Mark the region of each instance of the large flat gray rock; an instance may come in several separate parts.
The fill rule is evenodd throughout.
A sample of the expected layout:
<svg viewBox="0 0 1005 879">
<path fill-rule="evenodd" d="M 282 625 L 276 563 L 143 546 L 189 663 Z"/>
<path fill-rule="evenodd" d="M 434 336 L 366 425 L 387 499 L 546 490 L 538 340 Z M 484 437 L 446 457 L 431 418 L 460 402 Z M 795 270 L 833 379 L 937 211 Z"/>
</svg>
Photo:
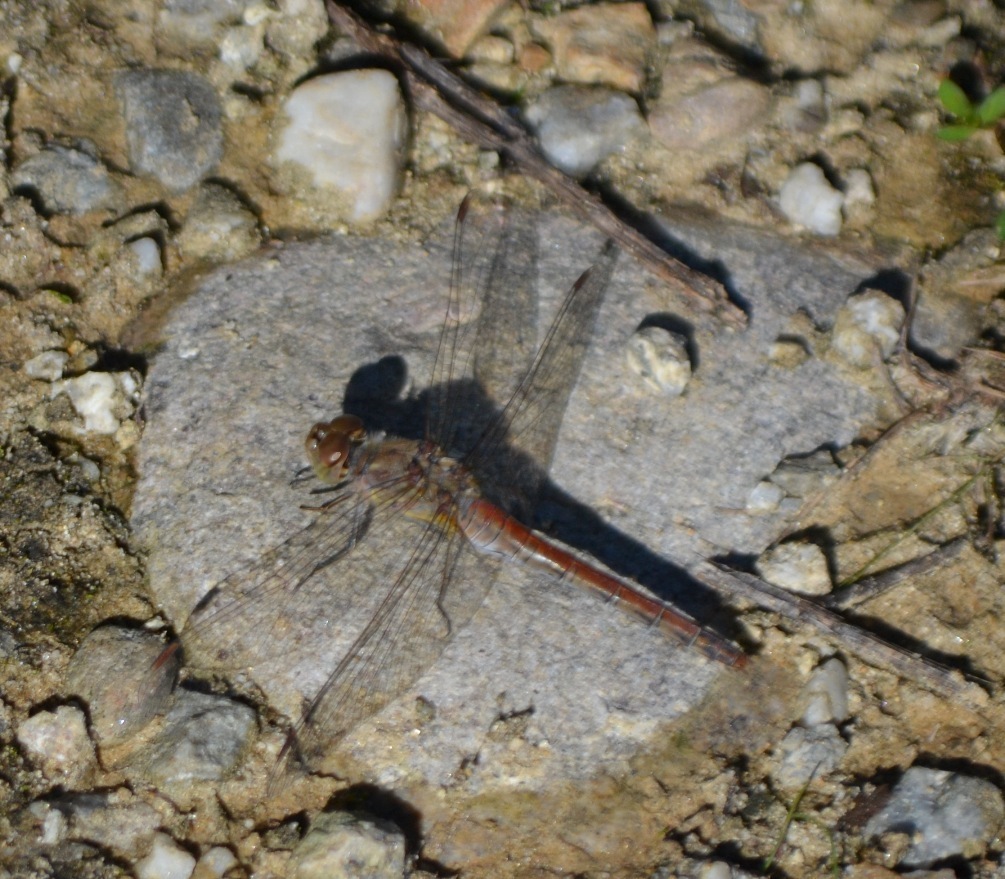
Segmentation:
<svg viewBox="0 0 1005 879">
<path fill-rule="evenodd" d="M 147 382 L 146 417 L 133 522 L 149 552 L 150 579 L 158 603 L 178 628 L 209 587 L 310 522 L 314 514 L 299 509 L 311 497 L 289 483 L 305 465 L 302 441 L 311 424 L 339 412 L 348 383 L 376 374 L 383 357 L 402 357 L 412 389 L 421 388 L 431 370 L 450 269 L 448 222 L 439 240 L 397 246 L 375 238 L 339 237 L 278 248 L 214 274 L 171 316 Z M 798 308 L 823 325 L 872 268 L 840 262 L 754 230 L 686 224 L 674 232 L 707 259 L 718 261 L 751 309 L 751 326 L 740 334 L 703 320 L 692 325 L 699 368 L 684 397 L 656 397 L 626 365 L 627 340 L 643 320 L 658 315 L 691 318 L 639 266 L 623 255 L 606 298 L 580 380 L 567 409 L 551 474 L 560 493 L 598 514 L 592 517 L 568 501 L 552 499 L 543 509 L 556 530 L 695 613 L 711 603 L 679 571 L 711 549 L 756 553 L 775 537 L 781 517 L 744 512 L 749 491 L 787 455 L 849 442 L 871 416 L 875 404 L 830 365 L 812 358 L 793 370 L 771 365 L 767 350 Z M 618 769 L 668 723 L 701 698 L 723 669 L 592 598 L 537 574 L 517 571 L 500 579 L 480 612 L 408 695 L 359 727 L 333 751 L 379 783 L 446 783 L 475 752 L 481 755 L 466 784 L 540 784 Z M 349 642 L 346 620 L 320 596 L 298 610 L 253 677 L 277 708 L 294 718 Z M 603 243 L 595 234 L 560 216 L 540 217 L 542 322 Z M 494 720 L 521 713 L 522 750 L 492 734 Z"/>
</svg>

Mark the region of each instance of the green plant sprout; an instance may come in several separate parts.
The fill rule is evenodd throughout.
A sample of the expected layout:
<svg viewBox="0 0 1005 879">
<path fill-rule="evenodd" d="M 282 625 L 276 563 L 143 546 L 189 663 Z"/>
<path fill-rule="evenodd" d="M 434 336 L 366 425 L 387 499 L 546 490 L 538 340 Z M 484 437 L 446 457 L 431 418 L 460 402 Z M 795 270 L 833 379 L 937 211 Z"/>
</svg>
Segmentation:
<svg viewBox="0 0 1005 879">
<path fill-rule="evenodd" d="M 939 128 L 936 135 L 945 141 L 963 141 L 979 130 L 993 128 L 1001 119 L 1005 118 L 1005 85 L 996 89 L 975 106 L 966 94 L 955 82 L 948 78 L 939 83 L 938 96 L 945 109 L 956 118 L 956 123 Z"/>
<path fill-rule="evenodd" d="M 947 77 L 941 81 L 937 93 L 942 106 L 957 119 L 954 124 L 941 127 L 936 133 L 939 138 L 951 142 L 958 142 L 968 138 L 979 130 L 994 129 L 1005 116 L 1005 86 L 1000 86 L 975 105 L 961 88 Z M 1005 210 L 996 217 L 995 226 L 999 239 L 1005 240 Z"/>
<path fill-rule="evenodd" d="M 834 879 L 840 876 L 841 871 L 840 854 L 835 832 L 811 813 L 805 813 L 800 810 L 801 802 L 808 791 L 820 764 L 816 765 L 797 794 L 794 800 L 787 809 L 787 813 L 772 852 L 763 862 L 762 868 L 765 873 L 770 872 L 777 863 L 777 859 L 786 840 L 790 827 L 794 822 L 799 821 L 810 823 L 824 831 L 828 838 L 830 846 L 830 852 L 827 863 L 827 870 Z"/>
</svg>

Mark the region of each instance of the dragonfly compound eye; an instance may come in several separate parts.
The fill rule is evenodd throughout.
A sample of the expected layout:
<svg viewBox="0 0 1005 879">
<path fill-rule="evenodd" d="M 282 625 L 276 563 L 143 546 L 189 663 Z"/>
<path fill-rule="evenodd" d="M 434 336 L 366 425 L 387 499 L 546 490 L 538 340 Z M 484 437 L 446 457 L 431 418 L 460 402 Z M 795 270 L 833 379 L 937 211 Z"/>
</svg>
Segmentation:
<svg viewBox="0 0 1005 879">
<path fill-rule="evenodd" d="M 345 471 L 350 451 L 353 445 L 362 441 L 365 435 L 362 423 L 358 417 L 349 415 L 341 415 L 329 422 L 315 424 L 309 433 L 305 442 L 306 451 L 314 467 L 329 473 L 334 470 L 338 475 Z"/>
</svg>

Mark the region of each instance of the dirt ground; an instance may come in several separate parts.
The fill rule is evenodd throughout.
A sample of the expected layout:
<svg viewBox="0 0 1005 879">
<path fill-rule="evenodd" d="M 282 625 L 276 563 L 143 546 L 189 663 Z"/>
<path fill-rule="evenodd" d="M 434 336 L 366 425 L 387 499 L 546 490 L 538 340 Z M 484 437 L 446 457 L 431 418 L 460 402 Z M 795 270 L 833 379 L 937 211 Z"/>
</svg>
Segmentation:
<svg viewBox="0 0 1005 879">
<path fill-rule="evenodd" d="M 823 875 L 881 876 L 901 865 L 910 830 L 866 838 L 862 832 L 907 767 L 921 765 L 1005 786 L 1001 691 L 1005 667 L 1001 560 L 1005 374 L 1000 243 L 993 230 L 1005 164 L 992 124 L 960 143 L 935 136 L 946 116 L 935 93 L 949 72 L 987 91 L 1005 78 L 1005 14 L 978 0 L 906 3 L 749 4 L 756 26 L 746 42 L 716 19 L 712 4 L 666 1 L 652 5 L 652 51 L 635 66 L 641 78 L 633 93 L 650 117 L 684 125 L 686 109 L 668 71 L 715 70 L 711 83 L 753 83 L 757 118 L 738 122 L 712 107 L 714 135 L 695 127 L 682 147 L 646 134 L 604 159 L 586 183 L 629 217 L 669 214 L 680 204 L 707 219 L 761 228 L 796 245 L 886 267 L 897 276 L 909 323 L 893 353 L 860 369 L 861 387 L 880 401 L 872 425 L 834 453 L 838 474 L 790 507 L 772 542 L 801 537 L 824 548 L 831 581 L 845 588 L 934 552 L 926 565 L 844 610 L 856 624 L 905 650 L 901 666 L 813 618 L 746 594 L 727 594 L 752 661 L 742 675 L 731 673 L 654 746 L 640 750 L 627 771 L 555 788 L 473 798 L 463 790 L 381 791 L 359 784 L 366 774 L 317 779 L 262 818 L 241 773 L 182 802 L 115 768 L 99 748 L 86 772 L 41 765 L 16 735 L 28 718 L 81 702 L 67 695 L 66 668 L 84 637 L 103 622 L 166 625 L 146 585 L 144 560 L 130 530 L 137 456 L 144 430 L 143 387 L 159 326 L 207 272 L 258 247 L 332 233 L 276 191 L 263 162 L 279 100 L 302 78 L 352 56 L 328 31 L 321 4 L 236 4 L 230 28 L 262 27 L 258 59 L 237 76 L 221 62 L 216 44 L 170 28 L 172 3 L 12 2 L 0 4 L 4 164 L 0 177 L 0 475 L 0 871 L 11 876 L 132 876 L 143 853 L 85 839 L 46 843 L 43 804 L 88 793 L 153 807 L 159 827 L 195 857 L 217 844 L 239 856 L 233 875 L 287 875 L 290 851 L 313 816 L 327 807 L 358 804 L 403 823 L 413 869 L 435 875 L 538 877 L 711 875 Z M 221 254 L 187 244 L 200 187 L 173 193 L 152 177 L 132 172 L 113 75 L 137 67 L 191 71 L 205 77 L 224 101 L 222 156 L 210 176 L 235 194 L 252 221 Z M 414 109 L 400 193 L 385 218 L 352 232 L 390 241 L 417 240 L 439 226 L 472 187 L 504 190 L 517 202 L 555 207 L 561 197 L 492 150 L 480 150 L 427 110 Z M 568 20 L 560 3 L 498 7 L 490 34 L 468 48 L 470 71 L 514 103 L 578 76 L 560 46 L 597 26 L 588 4 Z M 847 666 L 849 711 L 836 727 L 847 747 L 838 766 L 793 789 L 781 784 L 781 737 L 798 721 L 806 680 L 831 655 Z M 117 190 L 110 203 L 78 214 L 54 209 L 36 188 L 17 184 L 15 169 L 50 145 L 78 146 L 85 139 L 100 157 Z M 777 195 L 791 168 L 816 161 L 839 191 L 866 170 L 872 200 L 845 202 L 841 232 L 823 242 L 787 221 Z M 61 381 L 96 374 L 115 377 L 115 426 L 109 433 L 88 429 Z M 969 849 L 934 865 L 961 876 L 997 876 L 1003 851 L 999 827 Z M 794 312 L 786 352 L 830 358 L 830 329 Z M 492 731 L 501 741 L 520 742 L 520 717 L 510 717 Z M 160 267 L 150 272 L 134 242 L 155 241 Z M 610 83 L 621 59 L 615 46 L 598 76 Z M 819 102 L 799 97 L 802 83 L 823 84 Z M 446 46 L 466 45 L 463 36 L 440 34 Z M 517 48 L 495 61 L 499 40 Z M 40 355 L 59 353 L 55 374 Z"/>
</svg>

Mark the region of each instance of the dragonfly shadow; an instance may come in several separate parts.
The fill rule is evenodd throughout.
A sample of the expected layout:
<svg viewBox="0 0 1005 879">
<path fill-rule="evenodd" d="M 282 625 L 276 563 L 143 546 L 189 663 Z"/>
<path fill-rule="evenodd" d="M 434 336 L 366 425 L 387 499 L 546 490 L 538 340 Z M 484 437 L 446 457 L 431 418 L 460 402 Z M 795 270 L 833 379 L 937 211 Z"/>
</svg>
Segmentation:
<svg viewBox="0 0 1005 879">
<path fill-rule="evenodd" d="M 525 524 L 593 558 L 621 576 L 639 583 L 659 598 L 669 602 L 727 638 L 734 637 L 733 616 L 715 592 L 675 564 L 603 520 L 595 511 L 551 481 L 545 469 L 495 428 L 504 414 L 474 379 L 459 380 L 406 398 L 401 396 L 407 382 L 407 364 L 401 356 L 390 356 L 359 368 L 347 384 L 342 411 L 361 417 L 368 430 L 419 441 L 431 434 L 452 454 L 463 458 L 473 472 L 485 496 Z M 437 434 L 437 422 L 452 424 L 450 435 Z"/>
<path fill-rule="evenodd" d="M 728 608 L 717 593 L 695 578 L 684 568 L 653 551 L 644 544 L 607 523 L 588 505 L 584 504 L 549 480 L 543 489 L 532 524 L 539 530 L 577 550 L 588 554 L 621 576 L 640 584 L 657 597 L 675 606 L 689 616 L 701 621 L 703 626 L 730 640 L 737 641 L 734 612 Z"/>
<path fill-rule="evenodd" d="M 484 495 L 491 501 L 526 523 L 530 522 L 536 499 L 547 480 L 547 474 L 532 457 L 509 443 L 505 431 L 499 429 L 504 413 L 475 379 L 456 380 L 445 385 L 426 389 L 417 395 L 402 397 L 408 372 L 405 360 L 399 356 L 389 356 L 359 368 L 350 378 L 343 400 L 342 412 L 360 417 L 370 435 L 379 432 L 410 440 L 432 439 L 451 456 L 462 459 L 474 474 Z"/>
</svg>

